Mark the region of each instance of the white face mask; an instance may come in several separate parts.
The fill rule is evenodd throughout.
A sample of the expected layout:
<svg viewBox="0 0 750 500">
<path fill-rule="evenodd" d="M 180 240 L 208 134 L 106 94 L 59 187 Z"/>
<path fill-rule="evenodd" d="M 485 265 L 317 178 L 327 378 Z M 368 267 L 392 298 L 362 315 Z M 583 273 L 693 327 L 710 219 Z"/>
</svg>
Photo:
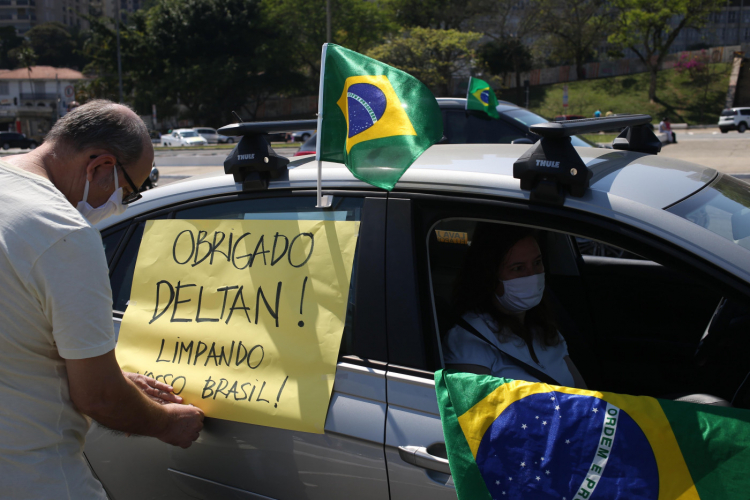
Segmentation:
<svg viewBox="0 0 750 500">
<path fill-rule="evenodd" d="M 115 191 L 105 203 L 98 207 L 94 208 L 87 202 L 87 198 L 89 189 L 89 182 L 87 178 L 85 185 L 83 200 L 79 202 L 76 208 L 92 225 L 97 223 L 111 216 L 121 214 L 126 210 L 127 206 L 122 204 L 123 190 L 119 187 L 118 178 L 116 167 L 114 167 L 114 173 Z"/>
<path fill-rule="evenodd" d="M 541 302 L 545 286 L 545 277 L 544 273 L 538 274 L 506 281 L 503 281 L 504 293 L 502 296 L 495 294 L 501 306 L 510 313 L 518 313 L 526 311 L 536 306 Z"/>
</svg>

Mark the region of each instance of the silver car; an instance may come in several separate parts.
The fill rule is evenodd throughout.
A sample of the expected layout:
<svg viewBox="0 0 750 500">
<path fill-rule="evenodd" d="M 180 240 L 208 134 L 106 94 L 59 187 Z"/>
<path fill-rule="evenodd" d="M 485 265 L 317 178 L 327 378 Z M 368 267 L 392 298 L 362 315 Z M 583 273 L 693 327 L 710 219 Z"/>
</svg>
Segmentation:
<svg viewBox="0 0 750 500">
<path fill-rule="evenodd" d="M 582 197 L 568 196 L 561 205 L 535 203 L 513 175 L 513 163 L 529 149 L 528 145 L 460 144 L 435 146 L 424 153 L 389 194 L 357 180 L 343 165 L 323 163 L 323 190 L 334 199 L 330 208 L 315 208 L 316 162 L 310 156 L 292 160 L 285 174 L 262 191 L 247 191 L 229 175 L 217 174 L 193 178 L 148 191 L 122 215 L 100 226 L 111 275 L 116 330 L 128 305 L 136 257 L 146 221 L 157 219 L 257 219 L 297 217 L 361 221 L 342 344 L 324 434 L 317 435 L 208 418 L 199 439 L 186 451 L 153 439 L 128 437 L 94 426 L 87 437 L 85 453 L 93 470 L 113 499 L 183 498 L 436 500 L 457 498 L 448 466 L 433 377 L 443 365 L 441 338 L 453 324 L 450 296 L 478 221 L 536 227 L 545 250 L 547 283 L 559 311 L 558 323 L 572 357 L 591 389 L 674 398 L 688 394 L 711 393 L 706 402 L 726 401 L 739 408 L 750 409 L 750 349 L 745 337 L 750 326 L 750 185 L 709 168 L 648 154 L 580 147 L 575 149 L 594 175 Z M 610 257 L 586 253 L 592 242 L 618 250 Z"/>
<path fill-rule="evenodd" d="M 218 133 L 216 129 L 204 127 L 195 127 L 192 129 L 205 139 L 210 144 L 215 144 L 219 143 L 220 138 L 220 134 Z"/>
</svg>

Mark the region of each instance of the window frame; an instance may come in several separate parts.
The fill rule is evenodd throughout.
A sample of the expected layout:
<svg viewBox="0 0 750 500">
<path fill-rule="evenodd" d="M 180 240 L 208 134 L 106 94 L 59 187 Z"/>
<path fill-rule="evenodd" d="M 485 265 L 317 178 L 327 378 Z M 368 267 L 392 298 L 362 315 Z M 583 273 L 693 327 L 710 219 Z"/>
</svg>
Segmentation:
<svg viewBox="0 0 750 500">
<path fill-rule="evenodd" d="M 391 330 L 389 306 L 389 359 L 400 359 L 404 355 L 394 351 L 419 342 L 419 338 L 435 343 L 437 347 L 422 346 L 421 356 L 432 356 L 432 365 L 444 368 L 441 349 L 429 257 L 429 236 L 440 220 L 462 218 L 520 225 L 577 236 L 612 244 L 684 273 L 692 273 L 703 285 L 719 290 L 726 297 L 750 304 L 750 286 L 724 270 L 672 243 L 639 229 L 608 218 L 560 207 L 532 204 L 526 201 L 510 200 L 495 197 L 407 192 L 394 192 L 391 196 L 411 203 L 411 212 L 415 214 L 410 223 L 414 254 L 416 263 L 410 277 L 418 282 L 417 294 L 423 304 L 430 305 L 419 309 L 419 319 L 411 321 L 421 328 Z M 406 366 L 407 370 L 423 371 L 428 377 L 433 372 L 417 366 Z M 391 295 L 397 293 L 389 280 L 388 286 L 389 304 Z M 389 199 L 389 224 L 394 211 Z M 410 278 L 401 276 L 402 282 Z M 389 238 L 389 247 L 394 242 Z"/>
</svg>

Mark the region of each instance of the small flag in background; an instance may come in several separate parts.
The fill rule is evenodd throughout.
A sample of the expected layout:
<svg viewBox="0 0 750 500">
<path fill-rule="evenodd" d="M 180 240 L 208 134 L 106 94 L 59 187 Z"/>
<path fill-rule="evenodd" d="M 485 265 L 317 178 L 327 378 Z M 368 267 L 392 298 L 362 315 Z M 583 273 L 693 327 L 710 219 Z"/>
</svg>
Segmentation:
<svg viewBox="0 0 750 500">
<path fill-rule="evenodd" d="M 498 101 L 493 91 L 487 82 L 477 78 L 470 77 L 467 93 L 466 109 L 481 111 L 487 113 L 490 117 L 499 118 L 499 114 L 497 110 Z"/>
<path fill-rule="evenodd" d="M 370 184 L 390 191 L 406 170 L 425 150 L 442 138 L 443 130 L 441 113 L 436 100 L 431 91 L 417 79 L 402 71 L 360 54 L 333 44 L 325 44 L 323 52 L 321 86 L 322 117 L 319 121 L 320 144 L 317 159 L 345 164 L 354 176 Z"/>
<path fill-rule="evenodd" d="M 440 370 L 435 373 L 436 389 L 450 467 L 459 500 L 490 499 L 543 499 L 584 500 L 617 499 L 639 500 L 748 499 L 750 489 L 750 412 L 745 410 L 591 391 Z"/>
</svg>

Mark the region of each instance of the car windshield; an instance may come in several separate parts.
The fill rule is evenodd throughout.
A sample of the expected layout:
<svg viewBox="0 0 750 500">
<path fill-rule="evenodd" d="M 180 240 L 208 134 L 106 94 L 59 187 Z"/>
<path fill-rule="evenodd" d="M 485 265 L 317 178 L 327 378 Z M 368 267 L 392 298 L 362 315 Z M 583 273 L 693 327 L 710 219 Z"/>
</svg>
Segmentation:
<svg viewBox="0 0 750 500">
<path fill-rule="evenodd" d="M 737 114 L 737 111 L 735 110 L 730 109 L 726 109 L 721 112 L 721 116 L 733 116 Z"/>
<path fill-rule="evenodd" d="M 724 238 L 750 251 L 750 184 L 746 183 L 728 175 L 723 175 L 716 181 L 685 200 L 668 209 L 668 211 L 695 223 Z"/>
<path fill-rule="evenodd" d="M 180 132 L 181 136 L 184 137 L 197 137 L 198 135 L 196 132 L 192 131 L 183 131 L 185 132 Z"/>
</svg>

